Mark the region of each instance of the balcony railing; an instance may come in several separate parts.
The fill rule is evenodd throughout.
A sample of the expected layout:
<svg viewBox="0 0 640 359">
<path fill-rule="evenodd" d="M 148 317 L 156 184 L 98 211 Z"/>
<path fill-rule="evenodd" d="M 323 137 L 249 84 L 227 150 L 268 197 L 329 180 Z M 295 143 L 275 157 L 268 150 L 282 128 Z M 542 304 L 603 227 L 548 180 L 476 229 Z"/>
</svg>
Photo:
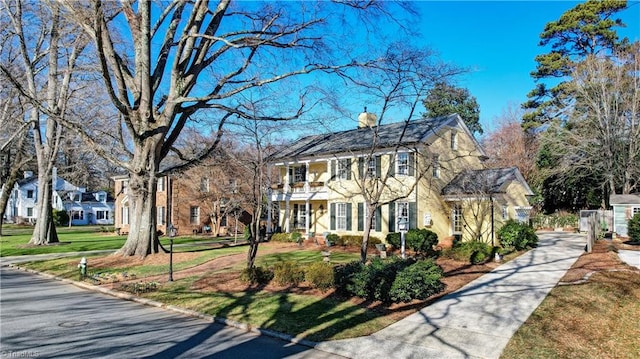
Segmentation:
<svg viewBox="0 0 640 359">
<path fill-rule="evenodd" d="M 291 193 L 309 193 L 314 192 L 323 191 L 325 187 L 325 182 L 319 181 L 314 181 L 312 182 L 298 182 L 290 184 L 274 184 L 270 187 L 274 192 Z"/>
</svg>

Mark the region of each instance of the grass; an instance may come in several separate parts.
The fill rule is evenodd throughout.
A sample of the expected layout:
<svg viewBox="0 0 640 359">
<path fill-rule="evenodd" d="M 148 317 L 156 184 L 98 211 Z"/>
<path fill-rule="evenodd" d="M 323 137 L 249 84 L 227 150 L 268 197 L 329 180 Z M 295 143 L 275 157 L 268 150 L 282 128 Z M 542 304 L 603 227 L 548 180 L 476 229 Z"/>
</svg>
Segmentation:
<svg viewBox="0 0 640 359">
<path fill-rule="evenodd" d="M 27 245 L 30 239 L 34 228 L 29 226 L 3 225 L 3 234 L 0 238 L 0 256 L 9 256 L 88 251 L 93 250 L 116 250 L 123 246 L 126 240 L 126 236 L 117 236 L 113 232 L 108 229 L 112 227 L 94 226 L 58 227 L 57 231 L 60 243 L 51 245 L 37 246 Z M 209 237 L 202 237 L 182 236 L 174 238 L 174 244 L 195 243 L 205 241 L 211 241 L 224 240 L 229 238 Z M 168 248 L 169 244 L 169 239 L 165 237 L 161 237 L 161 243 Z M 198 247 L 203 249 L 208 247 Z"/>
<path fill-rule="evenodd" d="M 359 306 L 348 300 L 342 300 L 334 296 L 323 298 L 315 296 L 303 295 L 282 292 L 278 293 L 252 290 L 236 293 L 213 291 L 195 291 L 190 288 L 199 277 L 192 277 L 163 286 L 160 290 L 142 295 L 143 297 L 209 314 L 214 316 L 227 318 L 263 328 L 290 334 L 300 338 L 314 341 L 349 338 L 370 334 L 391 324 L 393 320 L 386 316 L 382 312 Z"/>
<path fill-rule="evenodd" d="M 638 323 L 640 316 L 640 273 L 620 271 L 618 272 L 602 272 L 593 275 L 586 284 L 555 287 L 543 302 L 512 338 L 503 352 L 500 358 L 640 358 L 640 327 Z"/>
</svg>

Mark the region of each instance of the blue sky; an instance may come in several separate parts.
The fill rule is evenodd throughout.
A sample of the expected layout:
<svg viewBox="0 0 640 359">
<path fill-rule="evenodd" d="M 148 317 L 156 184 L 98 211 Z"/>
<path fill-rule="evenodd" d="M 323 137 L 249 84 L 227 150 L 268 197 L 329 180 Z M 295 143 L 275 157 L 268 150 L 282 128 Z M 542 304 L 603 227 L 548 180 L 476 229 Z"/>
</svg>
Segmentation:
<svg viewBox="0 0 640 359">
<path fill-rule="evenodd" d="M 534 57 L 549 50 L 538 46 L 539 36 L 547 22 L 556 20 L 566 11 L 574 7 L 580 2 L 560 1 L 455 1 L 442 2 L 424 1 L 415 4 L 421 13 L 422 21 L 421 31 L 424 41 L 423 45 L 428 45 L 438 52 L 443 59 L 475 70 L 459 79 L 458 86 L 465 87 L 476 97 L 480 106 L 480 119 L 485 132 L 495 127 L 497 118 L 510 103 L 518 105 L 526 100 L 526 94 L 536 85 L 529 73 L 535 69 Z M 618 15 L 628 27 L 618 29 L 618 33 L 633 40 L 640 40 L 640 1 L 629 2 L 630 7 Z"/>
</svg>

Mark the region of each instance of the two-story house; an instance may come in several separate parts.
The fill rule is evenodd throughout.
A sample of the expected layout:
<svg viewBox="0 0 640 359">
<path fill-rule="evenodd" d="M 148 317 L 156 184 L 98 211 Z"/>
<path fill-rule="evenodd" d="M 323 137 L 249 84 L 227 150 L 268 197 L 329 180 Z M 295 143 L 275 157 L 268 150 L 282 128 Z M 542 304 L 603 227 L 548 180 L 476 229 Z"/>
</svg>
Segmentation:
<svg viewBox="0 0 640 359">
<path fill-rule="evenodd" d="M 225 176 L 214 166 L 203 165 L 193 168 L 182 174 L 168 175 L 158 178 L 156 189 L 156 216 L 157 230 L 166 235 L 170 224 L 176 229 L 178 235 L 187 235 L 200 233 L 225 236 L 244 232 L 245 226 L 251 222 L 251 215 L 245 208 L 235 180 Z M 127 175 L 113 177 L 115 184 L 115 225 L 119 232 L 124 234 L 129 232 L 130 215 L 129 200 L 129 179 Z"/>
<path fill-rule="evenodd" d="M 51 205 L 53 209 L 68 212 L 72 225 L 102 224 L 106 225 L 113 224 L 113 200 L 106 191 L 100 191 L 88 193 L 84 187 L 77 186 L 58 176 L 56 167 L 52 174 L 52 201 Z M 30 171 L 26 171 L 23 179 L 18 181 L 14 186 L 7 203 L 6 220 L 10 222 L 19 222 L 23 221 L 35 223 L 38 217 L 37 208 L 37 202 L 39 194 L 38 177 Z"/>
<path fill-rule="evenodd" d="M 527 220 L 529 206 L 527 196 L 533 194 L 517 169 L 485 169 L 483 162 L 487 157 L 458 114 L 453 115 L 377 126 L 375 115 L 365 112 L 359 115 L 359 125 L 357 129 L 304 137 L 269 157 L 269 166 L 279 175 L 280 183 L 271 186 L 269 200 L 276 203 L 279 208 L 279 223 L 270 223 L 270 230 L 288 232 L 299 231 L 309 236 L 322 233 L 363 234 L 367 208 L 375 208 L 371 224 L 371 235 L 383 239 L 391 232 L 398 232 L 398 223 L 407 223 L 409 228 L 427 228 L 437 233 L 439 237 L 457 236 L 467 239 L 479 239 L 490 242 L 501 222 L 508 218 Z M 469 186 L 469 181 L 481 181 L 482 186 Z"/>
</svg>

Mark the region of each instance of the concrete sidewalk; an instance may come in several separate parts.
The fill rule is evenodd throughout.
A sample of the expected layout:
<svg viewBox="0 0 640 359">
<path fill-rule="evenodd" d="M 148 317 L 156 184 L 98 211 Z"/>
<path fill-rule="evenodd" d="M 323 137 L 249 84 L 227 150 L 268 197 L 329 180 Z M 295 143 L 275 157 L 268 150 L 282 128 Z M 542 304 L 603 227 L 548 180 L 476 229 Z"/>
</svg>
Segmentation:
<svg viewBox="0 0 640 359">
<path fill-rule="evenodd" d="M 352 358 L 373 358 L 378 357 L 401 358 L 498 358 L 511 337 L 537 307 L 565 273 L 584 251 L 586 240 L 584 235 L 561 232 L 538 233 L 540 240 L 538 247 L 486 274 L 457 291 L 446 296 L 429 306 L 370 336 L 318 343 L 317 349 Z"/>
<path fill-rule="evenodd" d="M 640 268 L 640 251 L 624 250 L 619 250 L 618 253 L 619 258 L 624 262 L 630 265 Z"/>
</svg>

